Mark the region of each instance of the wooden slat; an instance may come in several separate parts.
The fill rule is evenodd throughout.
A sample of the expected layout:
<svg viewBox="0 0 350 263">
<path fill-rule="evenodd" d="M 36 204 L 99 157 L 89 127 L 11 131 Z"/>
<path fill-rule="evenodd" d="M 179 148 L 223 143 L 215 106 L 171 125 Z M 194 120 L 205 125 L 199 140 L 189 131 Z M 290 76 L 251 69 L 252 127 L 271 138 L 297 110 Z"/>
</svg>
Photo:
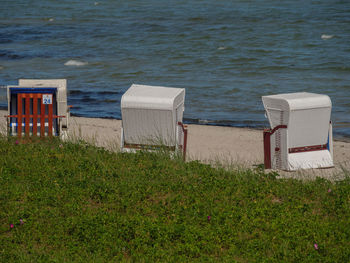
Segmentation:
<svg viewBox="0 0 350 263">
<path fill-rule="evenodd" d="M 31 129 L 30 126 L 32 122 L 32 132 L 35 137 L 38 133 L 38 120 L 40 117 L 40 136 L 43 137 L 45 136 L 45 122 L 48 122 L 48 135 L 53 136 L 53 124 L 54 119 L 60 118 L 64 118 L 67 116 L 59 116 L 53 114 L 53 104 L 48 104 L 48 112 L 46 112 L 46 106 L 42 100 L 43 94 L 38 93 L 18 93 L 17 96 L 17 115 L 8 115 L 7 117 L 17 118 L 17 133 L 18 137 L 22 137 L 23 121 L 24 123 L 24 127 L 25 135 L 29 137 Z M 30 114 L 31 99 L 33 99 L 32 110 L 32 114 Z M 38 112 L 39 99 L 41 99 L 40 108 L 40 115 Z M 25 108 L 23 113 L 23 99 L 25 99 Z"/>
<path fill-rule="evenodd" d="M 45 136 L 45 104 L 43 104 L 42 95 L 41 98 L 41 106 L 40 121 L 41 125 L 40 130 L 40 136 L 43 137 Z"/>
<path fill-rule="evenodd" d="M 265 169 L 271 169 L 271 130 L 269 129 L 264 129 L 263 134 L 264 152 L 264 165 Z"/>
<path fill-rule="evenodd" d="M 25 135 L 28 136 L 30 135 L 30 94 L 26 94 L 24 95 L 25 99 Z"/>
<path fill-rule="evenodd" d="M 18 137 L 21 137 L 22 135 L 22 94 L 18 94 L 17 97 L 17 133 Z"/>
<path fill-rule="evenodd" d="M 48 135 L 51 136 L 52 136 L 53 131 L 52 127 L 53 129 L 53 104 L 48 104 Z"/>
<path fill-rule="evenodd" d="M 37 136 L 37 125 L 38 115 L 37 117 L 38 111 L 38 98 L 37 94 L 33 94 L 33 113 L 32 117 L 33 121 L 33 136 Z"/>
<path fill-rule="evenodd" d="M 319 145 L 307 146 L 301 147 L 289 148 L 289 153 L 293 153 L 308 152 L 313 151 L 328 150 L 327 146 L 329 145 L 325 144 L 322 144 L 324 145 Z"/>
</svg>

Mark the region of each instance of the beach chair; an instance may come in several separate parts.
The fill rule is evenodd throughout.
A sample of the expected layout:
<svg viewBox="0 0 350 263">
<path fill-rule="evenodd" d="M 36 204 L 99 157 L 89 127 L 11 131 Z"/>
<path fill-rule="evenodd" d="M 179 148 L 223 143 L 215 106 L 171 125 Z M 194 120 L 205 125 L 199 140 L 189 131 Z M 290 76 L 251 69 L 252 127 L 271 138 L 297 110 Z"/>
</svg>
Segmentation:
<svg viewBox="0 0 350 263">
<path fill-rule="evenodd" d="M 139 149 L 152 150 L 163 148 L 173 151 L 181 150 L 185 159 L 186 152 L 187 136 L 187 131 L 186 127 L 183 123 L 184 101 L 185 97 L 185 89 L 154 86 L 139 85 L 133 84 L 125 93 L 122 97 L 121 102 L 122 125 L 121 144 L 122 151 L 131 151 Z"/>
<path fill-rule="evenodd" d="M 262 98 L 267 117 L 272 128 L 264 130 L 264 164 L 266 169 L 278 169 L 292 171 L 300 169 L 333 167 L 333 151 L 332 124 L 330 120 L 331 112 L 331 100 L 327 95 L 323 95 L 304 92 L 293 93 L 264 96 Z"/>
<path fill-rule="evenodd" d="M 47 80 L 33 79 L 20 79 L 18 85 L 14 86 L 7 86 L 8 109 L 7 124 L 7 128 L 9 136 L 16 136 L 20 137 L 27 136 L 38 136 L 42 137 L 47 136 L 59 136 L 64 139 L 67 135 L 70 114 L 69 109 L 67 106 L 67 83 L 66 79 L 51 79 Z"/>
</svg>

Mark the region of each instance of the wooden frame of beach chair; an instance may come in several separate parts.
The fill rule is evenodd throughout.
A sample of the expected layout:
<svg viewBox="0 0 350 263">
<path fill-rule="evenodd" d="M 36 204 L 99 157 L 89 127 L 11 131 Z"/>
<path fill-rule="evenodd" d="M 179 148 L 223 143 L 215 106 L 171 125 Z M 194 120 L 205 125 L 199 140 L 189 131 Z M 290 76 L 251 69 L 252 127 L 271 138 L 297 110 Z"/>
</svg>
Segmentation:
<svg viewBox="0 0 350 263">
<path fill-rule="evenodd" d="M 67 107 L 66 94 L 66 80 L 59 79 L 61 80 L 20 80 L 18 86 L 7 86 L 8 102 L 8 106 L 7 125 L 8 135 L 21 137 L 26 136 L 38 136 L 42 137 L 49 136 L 61 136 L 62 138 L 67 135 L 69 112 L 69 107 Z"/>
<path fill-rule="evenodd" d="M 186 158 L 187 144 L 187 140 L 188 132 L 187 125 L 185 125 L 181 122 L 178 122 L 179 127 L 180 126 L 184 136 L 183 143 L 184 144 L 180 145 L 179 146 L 182 151 L 183 155 L 183 159 L 185 162 Z"/>
</svg>

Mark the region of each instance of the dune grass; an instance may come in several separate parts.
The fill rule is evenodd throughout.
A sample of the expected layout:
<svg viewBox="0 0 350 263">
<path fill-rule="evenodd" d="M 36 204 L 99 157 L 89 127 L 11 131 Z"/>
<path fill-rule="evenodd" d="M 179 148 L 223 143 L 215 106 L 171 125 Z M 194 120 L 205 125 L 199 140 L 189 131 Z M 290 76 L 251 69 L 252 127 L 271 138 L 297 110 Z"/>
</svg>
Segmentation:
<svg viewBox="0 0 350 263">
<path fill-rule="evenodd" d="M 83 143 L 64 143 L 56 139 L 31 142 L 0 138 L 0 262 L 153 262 L 157 261 L 166 262 L 348 262 L 350 254 L 350 181 L 348 177 L 340 182 L 332 182 L 322 179 L 304 182 L 293 179 L 276 179 L 277 173 L 266 174 L 261 170 L 228 170 L 216 168 L 194 161 L 185 163 L 179 158 L 170 158 L 165 154 L 140 152 L 136 154 L 114 153 Z"/>
</svg>

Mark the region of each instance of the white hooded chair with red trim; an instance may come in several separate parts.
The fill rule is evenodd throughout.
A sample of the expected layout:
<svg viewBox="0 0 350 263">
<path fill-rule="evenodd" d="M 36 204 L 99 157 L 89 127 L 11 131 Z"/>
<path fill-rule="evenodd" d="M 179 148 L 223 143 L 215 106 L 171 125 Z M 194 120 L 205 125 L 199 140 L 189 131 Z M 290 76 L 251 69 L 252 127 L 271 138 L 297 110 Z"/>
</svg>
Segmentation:
<svg viewBox="0 0 350 263">
<path fill-rule="evenodd" d="M 278 169 L 290 171 L 313 168 L 324 168 L 333 167 L 333 149 L 332 126 L 330 119 L 332 105 L 329 96 L 305 92 L 292 93 L 264 96 L 262 98 L 267 117 L 269 121 L 271 129 L 264 129 L 264 164 L 266 169 Z"/>
<path fill-rule="evenodd" d="M 166 148 L 172 151 L 179 150 L 183 152 L 183 156 L 185 159 L 187 140 L 187 132 L 186 125 L 183 125 L 183 117 L 185 97 L 185 89 L 181 88 L 175 88 L 134 84 L 123 95 L 121 101 L 122 124 L 121 145 L 122 151 L 133 151 L 138 149 L 153 150 L 153 149 Z"/>
</svg>

